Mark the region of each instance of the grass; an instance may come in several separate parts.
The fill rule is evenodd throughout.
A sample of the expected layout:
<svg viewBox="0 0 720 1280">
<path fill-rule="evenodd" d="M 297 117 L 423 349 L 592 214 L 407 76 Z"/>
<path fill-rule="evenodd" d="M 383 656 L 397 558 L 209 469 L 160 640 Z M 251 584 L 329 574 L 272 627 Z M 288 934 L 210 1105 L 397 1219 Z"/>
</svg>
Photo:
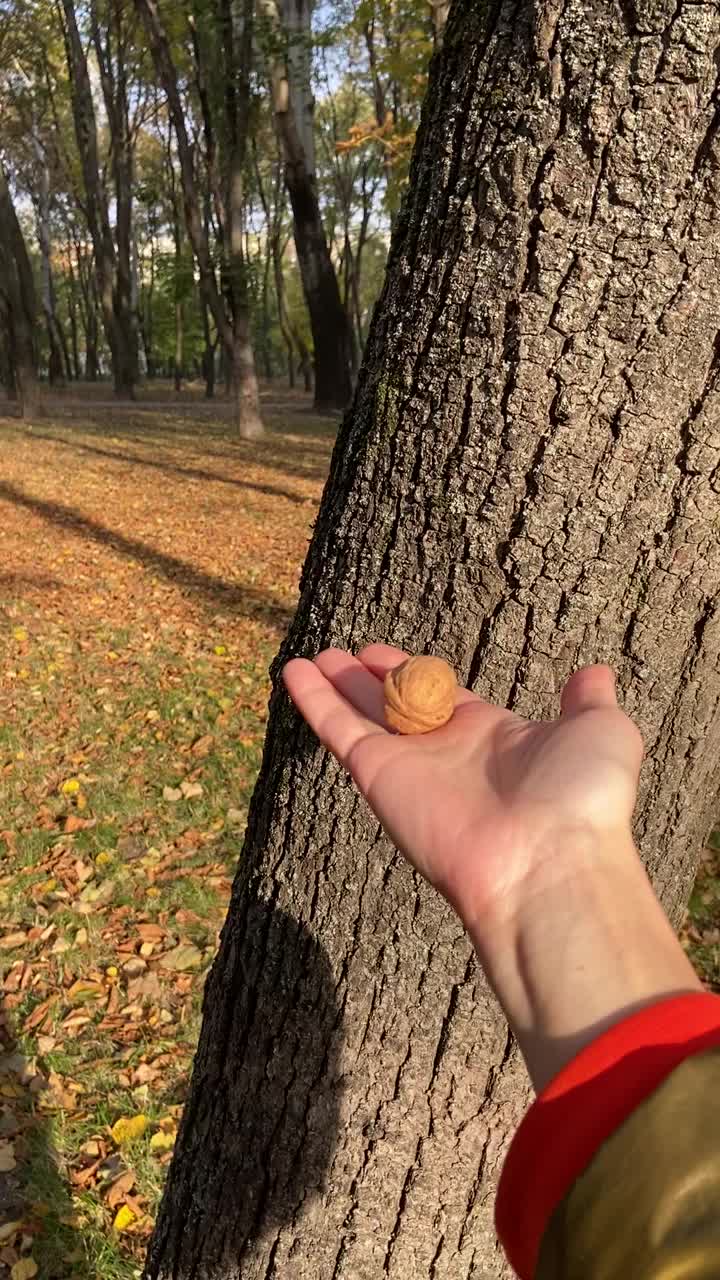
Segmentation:
<svg viewBox="0 0 720 1280">
<path fill-rule="evenodd" d="M 257 446 L 236 441 L 222 409 L 182 413 L 167 403 L 150 409 L 98 409 L 59 404 L 31 425 L 0 419 L 5 462 L 0 488 L 4 554 L 0 582 L 0 959 L 4 982 L 0 1108 L 0 1277 L 23 1260 L 33 1260 L 42 1278 L 125 1280 L 139 1275 L 185 1093 L 198 1031 L 203 980 L 217 945 L 261 753 L 268 692 L 267 669 L 293 607 L 301 565 L 332 447 L 334 427 L 288 404 L 270 415 L 270 436 Z M 117 1120 L 144 1117 L 144 1132 L 130 1144 L 117 1140 Z"/>
</svg>

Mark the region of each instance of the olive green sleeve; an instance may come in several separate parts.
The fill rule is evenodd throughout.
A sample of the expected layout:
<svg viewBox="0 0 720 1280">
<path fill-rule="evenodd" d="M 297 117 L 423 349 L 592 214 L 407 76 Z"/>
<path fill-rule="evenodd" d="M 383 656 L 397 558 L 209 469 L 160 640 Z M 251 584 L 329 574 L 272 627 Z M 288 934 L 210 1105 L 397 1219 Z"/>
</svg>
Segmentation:
<svg viewBox="0 0 720 1280">
<path fill-rule="evenodd" d="M 554 1212 L 543 1236 L 535 1280 L 720 1280 L 720 1048 L 686 1058 L 605 1142 Z"/>
</svg>

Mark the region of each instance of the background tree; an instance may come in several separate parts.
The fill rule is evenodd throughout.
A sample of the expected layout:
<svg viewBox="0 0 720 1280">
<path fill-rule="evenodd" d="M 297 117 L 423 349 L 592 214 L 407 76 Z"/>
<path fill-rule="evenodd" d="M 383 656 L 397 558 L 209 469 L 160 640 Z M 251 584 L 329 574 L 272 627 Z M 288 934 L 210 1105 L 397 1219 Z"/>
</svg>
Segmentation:
<svg viewBox="0 0 720 1280">
<path fill-rule="evenodd" d="M 320 410 L 345 408 L 350 398 L 351 342 L 346 312 L 341 301 L 337 278 L 327 242 L 317 190 L 313 126 L 313 97 L 310 78 L 308 45 L 311 19 L 311 0 L 290 0 L 282 11 L 275 0 L 260 0 L 259 11 L 264 19 L 263 30 L 268 59 L 272 106 L 285 162 L 285 182 L 293 212 L 293 230 L 304 295 L 309 314 L 313 338 L 315 373 L 315 405 Z"/>
<path fill-rule="evenodd" d="M 351 415 L 341 430 L 302 580 L 301 601 L 281 658 L 335 644 L 355 648 L 378 636 L 448 657 L 468 686 L 524 715 L 556 715 L 559 689 L 577 664 L 604 659 L 617 668 L 625 707 L 641 727 L 647 748 L 634 830 L 654 884 L 673 921 L 679 921 L 720 783 L 718 548 L 720 301 L 718 57 L 720 14 L 671 0 L 628 11 L 607 3 L 549 8 L 503 3 L 490 10 L 456 0 L 436 62 L 404 204 Z M 506 1272 L 491 1229 L 494 1185 L 506 1143 L 529 1099 L 522 1065 L 458 922 L 388 846 L 344 774 L 300 725 L 279 686 L 273 695 L 266 749 L 220 951 L 206 987 L 204 1026 L 188 1104 L 147 1267 L 148 1277 L 231 1276 L 498 1276 Z M 324 945 L 329 976 L 304 938 L 308 934 Z"/>
<path fill-rule="evenodd" d="M 27 249 L 14 207 L 5 172 L 0 163 L 0 340 L 5 348 L 3 364 L 4 375 L 11 395 L 18 399 L 22 416 L 29 416 L 35 407 L 37 395 L 37 355 L 35 341 L 36 307 L 35 287 Z"/>
<path fill-rule="evenodd" d="M 128 163 L 127 91 L 124 65 L 116 87 L 109 46 L 103 47 L 93 6 L 91 20 L 101 50 L 102 72 L 106 109 L 110 102 L 113 166 L 115 171 L 119 253 L 114 242 L 108 199 L 101 170 L 96 114 L 87 57 L 80 33 L 74 0 L 62 0 L 67 64 L 71 90 L 76 140 L 82 168 L 87 223 L 93 246 L 98 292 L 105 331 L 111 355 L 115 392 L 120 396 L 133 397 L 137 373 L 136 331 L 130 304 L 129 232 L 131 167 Z M 110 39 L 109 25 L 105 35 Z"/>
<path fill-rule="evenodd" d="M 155 0 L 134 0 L 145 27 L 156 72 L 165 94 L 177 142 L 186 225 L 196 260 L 204 299 L 220 334 L 233 385 L 239 433 L 247 439 L 262 435 L 258 388 L 250 336 L 246 276 L 242 242 L 242 220 L 252 29 L 252 6 L 246 0 L 241 12 L 227 0 L 213 0 L 213 11 L 200 32 L 194 17 L 191 29 L 195 80 L 198 88 L 206 145 L 207 179 L 216 198 L 216 209 L 223 261 L 222 293 L 216 278 L 192 145 L 188 131 L 177 66 L 174 60 L 170 40 Z M 208 83 L 208 60 L 215 53 L 225 70 L 219 81 L 224 100 L 224 165 L 217 159 L 216 124 L 211 114 L 210 95 L 203 90 Z M 211 38 L 210 49 L 202 44 L 205 35 Z"/>
</svg>

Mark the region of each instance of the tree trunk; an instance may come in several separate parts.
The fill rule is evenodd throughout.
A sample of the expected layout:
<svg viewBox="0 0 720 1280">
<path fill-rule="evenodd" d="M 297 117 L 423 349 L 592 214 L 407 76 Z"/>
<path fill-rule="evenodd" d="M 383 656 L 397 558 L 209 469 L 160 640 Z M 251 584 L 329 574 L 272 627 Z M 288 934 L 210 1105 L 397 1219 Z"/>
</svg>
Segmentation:
<svg viewBox="0 0 720 1280">
<path fill-rule="evenodd" d="M 36 311 L 36 297 L 32 269 L 4 170 L 0 163 L 0 297 L 7 350 L 7 380 L 19 403 L 21 416 L 31 416 L 36 407 L 38 398 L 37 371 L 37 353 L 35 337 Z"/>
<path fill-rule="evenodd" d="M 52 247 L 50 225 L 50 174 L 46 151 L 34 120 L 31 134 L 33 148 L 38 167 L 37 210 L 37 233 L 41 262 L 41 294 L 49 344 L 49 383 L 55 387 L 63 387 L 65 380 L 65 366 L 63 356 L 64 344 L 57 315 L 51 263 Z"/>
<path fill-rule="evenodd" d="M 203 218 L 191 147 L 170 44 L 155 0 L 134 0 L 136 10 L 144 23 L 156 74 L 167 97 L 168 112 L 176 135 L 186 226 L 197 264 L 201 290 L 212 315 L 224 352 L 225 367 L 230 369 L 230 381 L 235 399 L 238 430 L 246 438 L 256 438 L 263 433 L 258 387 L 250 338 L 247 302 L 243 297 L 244 273 L 231 274 L 231 290 L 235 289 L 232 319 L 228 318 L 212 264 L 206 225 Z M 225 54 L 230 57 L 230 67 L 223 84 L 229 117 L 245 108 L 242 128 L 246 130 L 250 67 L 235 61 L 237 44 L 250 53 L 252 6 L 249 0 L 244 0 L 240 8 L 229 0 L 220 0 L 220 27 L 233 46 L 229 52 L 224 44 Z M 231 132 L 233 156 L 229 166 L 231 175 L 229 187 L 233 200 L 239 200 L 237 178 L 244 162 L 245 138 Z M 228 212 L 227 221 L 232 222 L 232 213 Z M 230 255 L 236 249 L 231 244 Z"/>
<path fill-rule="evenodd" d="M 173 216 L 174 268 L 174 304 L 175 326 L 175 346 L 173 379 L 175 392 L 180 394 L 182 383 L 184 359 L 184 313 L 183 296 L 184 288 L 182 276 L 182 237 L 180 221 L 180 212 L 176 195 L 176 187 L 170 147 L 170 140 L 168 137 L 168 154 Z"/>
<path fill-rule="evenodd" d="M 280 658 L 385 638 L 413 650 L 440 652 L 479 693 L 530 717 L 558 714 L 559 689 L 578 664 L 605 660 L 617 669 L 622 701 L 643 732 L 648 754 L 641 780 L 634 835 L 671 920 L 678 923 L 716 806 L 720 776 L 720 533 L 717 520 L 720 448 L 720 143 L 716 93 L 720 13 L 695 4 L 662 0 L 632 10 L 605 0 L 550 9 L 503 0 L 492 8 L 455 0 L 433 70 L 411 176 L 351 413 L 342 426 L 302 579 L 300 605 Z M 520 1058 L 456 917 L 392 851 L 342 771 L 299 722 L 280 687 L 278 659 L 264 758 L 218 957 L 206 985 L 203 1028 L 184 1120 L 149 1256 L 147 1277 L 352 1280 L 507 1276 L 492 1229 L 493 1194 L 506 1145 L 529 1100 Z"/>
<path fill-rule="evenodd" d="M 228 290 L 233 318 L 232 383 L 238 433 L 243 439 L 252 440 L 265 435 L 260 410 L 259 392 L 251 336 L 247 264 L 243 243 L 243 218 L 245 198 L 244 180 L 246 159 L 253 29 L 253 0 L 242 0 L 241 5 L 229 0 L 217 0 L 225 54 L 225 114 L 227 135 L 225 208 L 226 214 L 226 242 Z"/>
<path fill-rule="evenodd" d="M 78 328 L 78 310 L 81 309 L 78 293 L 78 284 L 73 266 L 72 250 L 68 233 L 66 242 L 63 266 L 67 281 L 67 299 L 68 317 L 70 332 L 70 348 L 72 355 L 72 379 L 80 382 L 81 374 L 79 341 Z"/>
<path fill-rule="evenodd" d="M 276 56 L 272 69 L 272 96 L 274 113 L 285 162 L 285 180 L 293 215 L 293 230 L 304 295 L 312 329 L 315 363 L 315 407 L 320 411 L 344 409 L 350 401 L 352 390 L 350 373 L 351 357 L 348 324 L 323 225 L 314 171 L 314 157 L 306 155 L 302 137 L 307 135 L 307 119 L 312 100 L 309 85 L 305 91 L 294 83 L 299 67 L 307 65 L 308 59 L 302 52 L 293 57 L 291 52 L 286 63 Z M 278 45 L 282 47 L 282 26 L 277 0 L 260 0 L 260 10 Z M 309 40 L 309 6 L 306 0 L 301 0 L 298 9 L 308 10 L 307 35 Z M 304 100 L 301 121 L 296 118 L 297 101 Z"/>
<path fill-rule="evenodd" d="M 298 354 L 298 365 L 300 373 L 302 374 L 304 390 L 308 393 L 312 392 L 313 388 L 313 364 L 310 352 L 301 333 L 296 327 L 291 325 L 292 338 Z"/>
<path fill-rule="evenodd" d="M 130 306 L 129 256 L 125 262 L 124 237 L 129 236 L 130 225 L 131 173 L 124 174 L 126 159 L 126 141 L 114 113 L 109 119 L 113 142 L 112 150 L 114 169 L 124 175 L 116 186 L 116 212 L 119 254 L 115 251 L 107 197 L 100 171 L 95 110 L 86 54 L 79 33 L 74 0 L 61 0 L 65 20 L 64 35 L 76 137 L 81 164 L 85 194 L 85 211 L 92 241 L 99 299 L 105 332 L 110 350 L 115 394 L 132 399 L 137 375 L 137 348 Z M 106 91 L 101 46 L 98 54 L 104 95 Z M 97 26 L 96 8 L 91 7 L 91 21 Z"/>
</svg>

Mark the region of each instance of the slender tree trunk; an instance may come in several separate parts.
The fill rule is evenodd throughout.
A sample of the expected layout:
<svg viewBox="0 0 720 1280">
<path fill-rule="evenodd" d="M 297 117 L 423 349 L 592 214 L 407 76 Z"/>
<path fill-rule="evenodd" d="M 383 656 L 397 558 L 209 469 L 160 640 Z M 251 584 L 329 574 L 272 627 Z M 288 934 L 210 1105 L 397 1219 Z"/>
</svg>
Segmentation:
<svg viewBox="0 0 720 1280">
<path fill-rule="evenodd" d="M 201 306 L 204 340 L 202 359 L 202 368 L 205 385 L 205 399 L 213 399 L 215 392 L 215 359 L 216 343 L 212 342 L 208 309 L 201 298 Z"/>
<path fill-rule="evenodd" d="M 176 187 L 170 147 L 170 138 L 168 138 L 168 169 L 171 179 L 173 219 L 174 267 L 174 296 L 175 342 L 173 378 L 175 392 L 180 393 L 182 384 L 184 361 L 184 292 L 182 274 L 182 234 L 180 222 L 180 212 L 176 195 Z"/>
<path fill-rule="evenodd" d="M 143 310 L 144 317 L 142 331 L 147 377 L 152 380 L 155 376 L 156 366 L 154 348 L 154 317 L 153 313 L 156 269 L 155 263 L 156 257 L 156 237 L 154 224 L 150 230 L 149 243 L 150 262 L 149 267 L 149 282 L 146 289 L 144 289 Z"/>
<path fill-rule="evenodd" d="M 3 325 L 7 350 L 7 378 L 19 402 L 21 415 L 29 418 L 35 410 L 39 397 L 37 379 L 37 353 L 35 337 L 36 311 L 36 298 L 32 269 L 4 170 L 0 163 L 0 298 L 3 304 Z"/>
<path fill-rule="evenodd" d="M 176 298 L 175 305 L 175 342 L 173 374 L 174 391 L 179 394 L 182 388 L 184 360 L 184 312 L 182 298 Z"/>
<path fill-rule="evenodd" d="M 115 393 L 122 397 L 133 397 L 136 374 L 136 343 L 133 349 L 133 333 L 129 303 L 129 273 L 124 258 L 124 247 L 118 260 L 112 233 L 107 197 L 101 176 L 98 153 L 96 117 L 86 54 L 79 33 L 74 0 L 61 0 L 65 19 L 64 34 L 76 136 L 85 192 L 85 210 L 93 246 L 98 293 L 105 332 L 110 350 Z M 129 193 L 132 178 L 127 174 L 116 190 L 119 243 L 129 231 Z M 125 145 L 116 119 L 109 117 L 113 136 L 113 155 L 124 153 L 115 162 L 123 167 Z M 95 4 L 90 12 L 95 23 Z M 101 64 L 101 82 L 105 74 Z"/>
<path fill-rule="evenodd" d="M 115 199 L 115 239 L 112 290 L 113 327 L 115 343 L 114 366 L 115 393 L 121 398 L 133 398 L 138 375 L 138 348 L 137 315 L 134 299 L 132 244 L 133 174 L 134 166 L 133 145 L 129 121 L 127 73 L 127 20 L 122 0 L 107 0 L 102 18 L 98 11 L 98 0 L 91 0 L 90 9 L 92 37 L 112 140 L 111 159 Z"/>
<path fill-rule="evenodd" d="M 262 286 L 261 293 L 262 305 L 263 353 L 265 377 L 271 382 L 274 374 L 272 334 L 272 324 L 270 308 L 270 276 L 272 265 L 272 252 L 266 235 L 262 273 Z"/>
<path fill-rule="evenodd" d="M 378 65 L 377 52 L 375 46 L 375 20 L 374 15 L 371 20 L 365 24 L 363 31 L 368 57 L 369 67 L 373 88 L 373 96 L 376 122 L 379 130 L 383 130 L 388 123 L 394 124 L 393 113 L 388 111 L 385 89 Z M 383 147 L 382 153 L 386 192 L 391 192 L 394 178 L 393 167 L 393 158 L 389 147 Z M 393 228 L 396 216 L 395 210 L 391 208 L 390 215 L 391 228 Z"/>
<path fill-rule="evenodd" d="M 252 440 L 264 435 L 259 405 L 259 391 L 251 339 L 247 262 L 243 245 L 244 183 L 247 143 L 253 25 L 253 0 L 245 0 L 239 5 L 230 0 L 218 0 L 226 55 L 226 87 L 225 91 L 227 146 L 227 186 L 225 200 L 227 223 L 226 239 L 228 287 L 233 319 L 232 378 L 238 432 L 241 437 Z"/>
<path fill-rule="evenodd" d="M 312 328 L 315 363 L 315 405 L 321 411 L 346 408 L 351 396 L 351 352 L 347 319 L 326 238 L 318 197 L 313 155 L 308 155 L 308 114 L 312 121 L 310 85 L 297 85 L 299 55 L 294 60 L 291 43 L 288 64 L 277 56 L 271 69 L 273 109 L 285 161 L 285 181 L 292 208 L 294 236 L 304 295 Z M 281 49 L 284 28 L 276 0 L 259 0 L 259 9 Z M 296 4 L 299 26 L 310 39 L 308 0 Z"/>
<path fill-rule="evenodd" d="M 271 186 L 271 196 L 267 195 L 259 161 L 255 139 L 251 138 L 256 183 L 267 226 L 267 245 L 266 270 L 264 280 L 264 298 L 267 299 L 268 285 L 268 273 L 271 266 L 275 293 L 278 322 L 286 351 L 287 369 L 289 386 L 292 390 L 295 385 L 294 345 L 285 302 L 285 286 L 283 270 L 284 249 L 281 243 L 283 232 L 283 203 L 284 187 L 282 158 L 280 154 Z M 265 301 L 266 310 L 269 304 Z"/>
<path fill-rule="evenodd" d="M 716 807 L 720 775 L 720 437 L 720 148 L 717 79 L 720 15 L 695 4 L 663 0 L 637 14 L 606 0 L 551 9 L 504 0 L 492 8 L 455 0 L 431 79 L 410 180 L 351 413 L 342 426 L 302 579 L 299 609 L 277 663 L 266 745 L 220 951 L 205 989 L 204 1020 L 191 1091 L 149 1257 L 149 1278 L 337 1279 L 507 1276 L 491 1225 L 495 1185 L 507 1142 L 529 1100 L 525 1069 L 456 917 L 392 851 L 349 781 L 292 713 L 279 681 L 281 660 L 335 643 L 354 649 L 375 637 L 446 656 L 469 687 L 525 716 L 557 715 L 559 690 L 577 665 L 603 659 L 617 668 L 623 704 L 642 729 L 647 751 L 634 830 L 652 880 L 673 921 L 678 923 Z"/>
<path fill-rule="evenodd" d="M 63 358 L 63 341 L 57 316 L 51 264 L 50 199 L 50 175 L 46 152 L 33 121 L 32 142 L 38 168 L 37 211 L 37 234 L 40 251 L 41 271 L 41 296 L 48 337 L 49 351 L 49 383 L 55 387 L 63 386 L 65 379 L 65 368 Z"/>
<path fill-rule="evenodd" d="M 213 339 L 211 332 L 211 314 L 206 298 L 201 289 L 199 298 L 201 311 L 204 342 L 202 357 L 202 368 L 205 385 L 205 398 L 209 400 L 215 397 L 216 351 L 218 338 Z M 209 240 L 211 217 L 211 207 L 210 192 L 206 189 L 203 210 L 205 238 Z"/>
<path fill-rule="evenodd" d="M 282 260 L 282 253 L 278 236 L 272 238 L 271 250 L 278 320 L 287 355 L 287 364 L 289 385 L 291 389 L 295 387 L 295 370 L 293 334 L 287 312 L 285 297 L 285 285 Z"/>
<path fill-rule="evenodd" d="M 259 394 L 251 344 L 244 276 L 236 257 L 236 244 L 231 245 L 230 253 L 234 260 L 231 281 L 233 315 L 229 321 L 213 269 L 183 107 L 169 41 L 155 0 L 135 0 L 136 10 L 144 23 L 157 76 L 164 89 L 177 141 L 186 225 L 197 263 L 201 287 L 224 349 L 224 358 L 231 370 L 230 380 L 235 395 L 236 417 L 239 433 L 247 438 L 255 438 L 262 434 Z M 233 45 L 233 57 L 237 41 L 250 48 L 252 9 L 249 0 L 243 0 L 242 11 L 239 15 L 234 4 L 228 0 L 232 19 L 228 35 Z M 236 64 L 231 74 L 225 78 L 226 93 L 235 92 L 247 104 L 249 67 Z M 237 158 L 229 164 L 229 191 L 234 202 L 241 198 L 242 190 L 237 189 L 238 165 Z M 230 211 L 227 222 L 232 223 L 233 215 Z M 250 32 L 250 36 L 245 37 L 245 24 Z M 238 139 L 231 145 L 238 151 Z M 231 229 L 230 236 L 236 236 L 236 229 Z"/>
<path fill-rule="evenodd" d="M 81 375 L 78 334 L 78 287 L 72 261 L 72 252 L 69 242 L 67 242 L 65 252 L 65 268 L 69 285 L 67 294 L 68 316 L 69 320 L 73 375 L 74 381 L 80 381 Z"/>
</svg>

